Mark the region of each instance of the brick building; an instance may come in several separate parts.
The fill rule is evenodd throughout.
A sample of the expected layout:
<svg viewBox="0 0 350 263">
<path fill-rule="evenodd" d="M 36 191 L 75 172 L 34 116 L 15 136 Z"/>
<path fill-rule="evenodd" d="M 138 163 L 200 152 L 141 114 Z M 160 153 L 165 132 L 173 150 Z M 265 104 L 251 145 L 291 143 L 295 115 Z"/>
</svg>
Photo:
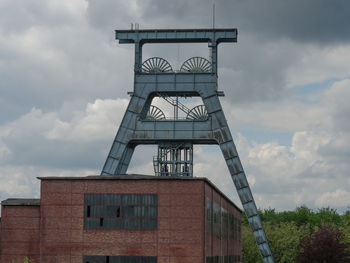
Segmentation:
<svg viewBox="0 0 350 263">
<path fill-rule="evenodd" d="M 114 263 L 218 263 L 241 262 L 241 210 L 232 202 L 206 178 L 162 177 L 139 175 L 119 176 L 55 177 L 41 177 L 41 199 L 8 199 L 2 202 L 2 214 L 0 238 L 1 263 L 7 263 L 16 258 L 32 257 L 36 263 L 66 262 L 91 263 L 95 262 Z"/>
</svg>

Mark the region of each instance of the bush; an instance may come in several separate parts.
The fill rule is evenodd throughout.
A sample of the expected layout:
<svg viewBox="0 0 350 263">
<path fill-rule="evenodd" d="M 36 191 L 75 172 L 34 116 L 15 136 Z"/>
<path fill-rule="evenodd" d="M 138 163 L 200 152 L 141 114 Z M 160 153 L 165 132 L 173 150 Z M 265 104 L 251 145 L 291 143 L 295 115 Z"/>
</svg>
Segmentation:
<svg viewBox="0 0 350 263">
<path fill-rule="evenodd" d="M 344 243 L 344 235 L 336 226 L 332 226 L 322 225 L 319 230 L 310 235 L 304 237 L 301 241 L 299 245 L 299 252 L 297 256 L 297 262 L 302 263 L 321 263 L 326 262 L 343 263 L 350 262 L 349 244 Z"/>
</svg>

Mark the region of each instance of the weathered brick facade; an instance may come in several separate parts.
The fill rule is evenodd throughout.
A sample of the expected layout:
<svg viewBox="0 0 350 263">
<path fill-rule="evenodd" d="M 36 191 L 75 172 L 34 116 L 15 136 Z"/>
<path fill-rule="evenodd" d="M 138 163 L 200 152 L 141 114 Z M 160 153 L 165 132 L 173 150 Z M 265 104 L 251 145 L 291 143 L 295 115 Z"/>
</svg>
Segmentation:
<svg viewBox="0 0 350 263">
<path fill-rule="evenodd" d="M 8 262 L 13 258 L 19 256 L 30 255 L 38 262 L 47 263 L 72 262 L 83 263 L 83 256 L 142 256 L 157 257 L 157 263 L 192 263 L 215 262 L 232 262 L 234 255 L 234 262 L 240 262 L 241 249 L 240 232 L 240 226 L 235 229 L 234 236 L 227 233 L 229 214 L 234 216 L 236 221 L 240 223 L 241 217 L 241 211 L 229 200 L 208 180 L 204 178 L 184 178 L 126 175 L 107 177 L 94 176 L 84 177 L 54 178 L 53 177 L 41 178 L 41 194 L 40 205 L 13 205 L 2 202 L 1 243 L 1 262 Z M 157 204 L 156 229 L 144 229 L 140 230 L 124 229 L 88 229 L 84 223 L 84 215 L 86 218 L 86 203 L 84 208 L 84 194 L 152 194 L 157 196 Z M 215 204 L 211 207 L 221 207 L 220 214 L 210 212 L 210 207 L 206 208 L 206 204 Z M 220 222 L 220 228 L 216 228 Z"/>
<path fill-rule="evenodd" d="M 9 199 L 2 202 L 1 238 L 1 262 L 7 263 L 14 259 L 21 258 L 28 256 L 39 262 L 39 253 L 40 213 L 39 199 Z"/>
</svg>

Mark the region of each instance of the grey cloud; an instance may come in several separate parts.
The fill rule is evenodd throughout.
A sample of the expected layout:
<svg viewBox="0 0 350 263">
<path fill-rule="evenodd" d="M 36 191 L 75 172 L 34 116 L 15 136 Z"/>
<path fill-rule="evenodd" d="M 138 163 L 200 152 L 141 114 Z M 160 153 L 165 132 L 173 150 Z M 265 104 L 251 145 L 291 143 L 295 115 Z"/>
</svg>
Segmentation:
<svg viewBox="0 0 350 263">
<path fill-rule="evenodd" d="M 0 25 L 1 23 L 0 32 L 7 34 L 21 34 L 25 31 L 32 27 L 51 27 L 69 26 L 72 22 L 76 22 L 76 16 L 54 6 L 50 1 L 30 0 L 15 1 L 9 0 L 2 0 L 0 6 Z"/>
<path fill-rule="evenodd" d="M 297 62 L 299 55 L 295 47 L 290 42 L 284 42 L 279 45 L 274 45 L 270 43 L 260 43 L 256 37 L 249 36 L 245 36 L 240 39 L 238 43 L 232 46 L 226 45 L 222 45 L 219 49 L 219 85 L 229 97 L 227 98 L 233 103 L 241 103 L 271 100 L 277 100 L 283 96 L 286 88 L 286 70 Z"/>
<path fill-rule="evenodd" d="M 143 0 L 134 0 L 126 2 L 122 1 L 106 0 L 97 1 L 95 0 L 88 0 L 88 20 L 92 25 L 101 30 L 120 29 L 130 28 L 131 23 L 139 23 L 140 28 L 168 28 L 202 26 L 203 13 L 197 11 L 202 9 L 202 5 L 198 6 L 194 9 L 194 5 L 198 5 L 199 1 L 186 1 L 182 0 L 178 1 L 165 1 Z M 209 17 L 208 21 L 210 25 L 211 20 Z M 207 7 L 207 2 L 203 4 Z M 203 16 L 207 16 L 206 12 Z"/>
<path fill-rule="evenodd" d="M 328 144 L 323 145 L 318 149 L 318 153 L 330 162 L 331 162 L 337 167 L 333 171 L 329 171 L 329 173 L 340 174 L 347 173 L 343 169 L 345 164 L 346 169 L 348 168 L 347 166 L 350 162 L 350 132 L 337 132 Z"/>
<path fill-rule="evenodd" d="M 198 25 L 211 26 L 211 17 L 212 3 L 216 2 L 216 26 L 232 26 L 237 27 L 244 35 L 247 31 L 252 34 L 257 34 L 261 39 L 280 38 L 284 37 L 303 42 L 328 43 L 349 41 L 350 37 L 350 3 L 345 0 L 335 1 L 329 0 L 323 1 L 313 0 L 305 1 L 301 0 L 293 1 L 264 0 L 260 1 L 250 0 L 244 1 L 238 0 L 234 1 L 230 0 L 204 1 L 176 1 L 169 5 L 169 1 L 153 0 L 143 6 L 144 10 L 144 19 L 149 18 L 159 20 L 164 19 L 176 21 L 179 26 L 189 25 L 196 26 Z"/>
<path fill-rule="evenodd" d="M 350 132 L 350 106 L 349 102 L 350 94 L 350 79 L 344 79 L 344 80 L 337 82 L 330 87 L 325 93 L 325 98 L 324 103 L 325 107 L 329 108 L 331 114 L 333 125 L 335 131 L 339 131 Z"/>
<path fill-rule="evenodd" d="M 84 28 L 77 27 L 67 31 L 59 29 L 41 33 L 45 36 L 45 41 L 28 47 L 15 44 L 16 39 L 20 41 L 20 37 L 14 39 L 13 48 L 9 42 L 2 50 L 9 55 L 0 57 L 0 75 L 1 81 L 0 85 L 1 99 L 6 102 L 0 104 L 0 123 L 6 122 L 27 112 L 34 106 L 45 110 L 54 110 L 58 108 L 66 101 L 78 100 L 91 101 L 97 98 L 106 98 L 127 97 L 127 91 L 132 90 L 132 51 L 117 47 L 107 40 L 98 32 Z M 35 42 L 35 35 L 31 36 Z"/>
<path fill-rule="evenodd" d="M 125 29 L 130 28 L 130 24 L 138 22 L 142 24 L 141 17 L 143 10 L 142 6 L 147 5 L 148 1 L 146 0 L 121 1 L 107 0 L 88 0 L 87 19 L 91 25 L 105 32 L 109 33 L 113 30 L 118 28 L 121 29 Z"/>
<path fill-rule="evenodd" d="M 13 150 L 14 152 L 13 158 L 6 163 L 13 166 L 22 165 L 32 165 L 40 167 L 70 169 L 77 169 L 81 168 L 90 169 L 95 169 L 97 170 L 102 169 L 104 159 L 107 155 L 110 142 L 108 140 L 104 141 L 96 141 L 89 143 L 50 141 L 46 140 L 40 136 L 31 136 L 28 138 L 21 138 L 17 140 L 13 138 L 5 138 L 6 146 Z"/>
<path fill-rule="evenodd" d="M 228 9 L 227 6 L 229 1 L 225 0 L 222 5 L 218 5 L 227 16 L 237 17 L 238 25 L 242 24 L 242 29 L 246 28 L 258 34 L 262 37 L 271 37 L 278 38 L 285 37 L 290 38 L 296 41 L 306 42 L 327 43 L 349 41 L 350 26 L 350 2 L 345 0 L 337 1 L 328 0 L 324 1 L 313 0 L 309 1 L 298 0 L 296 1 L 285 1 L 271 0 L 255 1 L 251 0 L 245 1 L 238 1 Z"/>
<path fill-rule="evenodd" d="M 0 126 L 0 154 L 7 158 L 0 158 L 0 165 L 25 166 L 43 167 L 55 169 L 92 169 L 101 170 L 105 159 L 111 146 L 112 141 L 127 105 L 127 100 L 123 99 L 111 100 L 112 99 L 102 100 L 98 99 L 93 103 L 89 103 L 82 109 L 82 105 L 74 105 L 67 103 L 57 112 L 44 112 L 38 109 L 33 109 L 28 113 L 16 120 L 7 124 Z M 139 161 L 136 166 L 143 163 Z"/>
</svg>

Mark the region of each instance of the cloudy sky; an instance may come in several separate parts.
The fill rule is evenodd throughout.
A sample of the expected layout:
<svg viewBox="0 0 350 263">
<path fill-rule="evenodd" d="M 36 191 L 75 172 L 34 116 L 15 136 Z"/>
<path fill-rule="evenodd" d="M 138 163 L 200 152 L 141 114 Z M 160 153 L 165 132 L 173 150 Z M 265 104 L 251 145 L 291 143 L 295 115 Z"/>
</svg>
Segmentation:
<svg viewBox="0 0 350 263">
<path fill-rule="evenodd" d="M 350 2 L 345 0 L 284 0 L 216 0 L 216 27 L 238 27 L 238 44 L 222 44 L 219 48 L 219 90 L 226 92 L 222 103 L 258 207 L 288 210 L 304 204 L 312 208 L 330 206 L 343 212 L 350 205 Z M 39 197 L 39 183 L 36 176 L 80 176 L 98 174 L 101 170 L 129 99 L 127 92 L 133 90 L 133 45 L 118 45 L 114 37 L 114 29 L 129 29 L 131 23 L 139 23 L 140 29 L 159 28 L 212 28 L 212 12 L 213 0 L 182 0 L 174 1 L 152 0 L 0 0 L 0 200 L 12 197 Z M 195 176 L 206 176 L 235 201 L 239 202 L 221 153 L 217 146 L 195 147 Z M 190 56 L 209 56 L 207 45 L 170 45 L 144 46 L 144 59 L 154 56 L 164 56 L 176 69 Z M 136 150 L 128 172 L 152 174 L 152 157 L 156 152 L 156 147 L 139 146 Z"/>
</svg>

